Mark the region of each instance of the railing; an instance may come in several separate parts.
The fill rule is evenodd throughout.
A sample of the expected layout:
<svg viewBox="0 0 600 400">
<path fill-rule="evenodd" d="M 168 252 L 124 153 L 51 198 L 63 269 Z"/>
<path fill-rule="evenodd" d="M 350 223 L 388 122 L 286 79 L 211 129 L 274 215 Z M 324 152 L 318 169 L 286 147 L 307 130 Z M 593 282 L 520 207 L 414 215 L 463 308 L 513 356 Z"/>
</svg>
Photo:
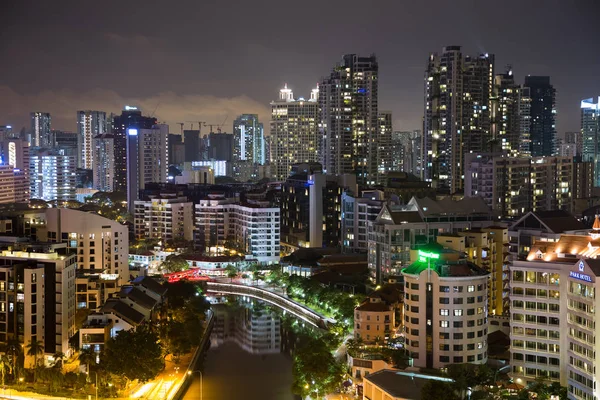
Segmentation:
<svg viewBox="0 0 600 400">
<path fill-rule="evenodd" d="M 268 290 L 252 286 L 230 283 L 213 282 L 209 281 L 207 287 L 208 292 L 246 296 L 255 298 L 266 301 L 279 307 L 314 326 L 323 329 L 327 329 L 327 322 L 331 320 L 309 308 L 288 298 Z"/>
</svg>

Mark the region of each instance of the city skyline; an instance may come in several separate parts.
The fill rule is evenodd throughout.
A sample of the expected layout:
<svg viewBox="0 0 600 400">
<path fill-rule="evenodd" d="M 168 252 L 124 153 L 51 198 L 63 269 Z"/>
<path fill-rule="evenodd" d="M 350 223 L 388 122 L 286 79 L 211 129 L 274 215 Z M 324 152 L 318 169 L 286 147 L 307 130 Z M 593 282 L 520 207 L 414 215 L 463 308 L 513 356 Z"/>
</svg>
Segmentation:
<svg viewBox="0 0 600 400">
<path fill-rule="evenodd" d="M 579 102 L 600 92 L 600 83 L 592 78 L 596 55 L 588 50 L 595 29 L 591 19 L 597 4 L 582 1 L 574 5 L 555 2 L 551 8 L 539 2 L 505 4 L 506 9 L 514 9 L 510 16 L 511 30 L 504 31 L 502 37 L 489 27 L 506 21 L 506 13 L 495 13 L 488 4 L 465 7 L 435 3 L 436 13 L 428 13 L 429 5 L 387 3 L 373 8 L 365 17 L 359 7 L 347 7 L 346 17 L 338 22 L 327 17 L 334 5 L 321 6 L 317 14 L 308 2 L 300 8 L 287 10 L 284 18 L 262 4 L 238 5 L 236 15 L 251 15 L 264 22 L 249 31 L 236 22 L 238 17 L 229 20 L 228 29 L 218 29 L 229 10 L 221 5 L 207 6 L 186 4 L 185 15 L 178 7 L 162 8 L 130 2 L 116 14 L 110 5 L 89 15 L 85 6 L 66 1 L 60 5 L 28 7 L 26 2 L 6 8 L 4 28 L 9 39 L 0 44 L 0 49 L 10 61 L 0 66 L 0 120 L 16 127 L 27 126 L 28 113 L 38 110 L 50 112 L 54 129 L 76 131 L 73 113 L 81 108 L 117 112 L 126 104 L 139 105 L 145 115 L 153 115 L 173 128 L 177 122 L 200 119 L 216 123 L 243 113 L 256 113 L 263 122 L 269 119 L 269 102 L 275 99 L 273 94 L 287 82 L 296 93 L 307 93 L 345 53 L 377 54 L 380 67 L 380 108 L 393 112 L 395 130 L 422 129 L 423 79 L 428 54 L 445 46 L 460 45 L 466 54 L 493 53 L 496 57 L 496 70 L 501 71 L 506 64 L 512 64 L 517 81 L 522 82 L 525 75 L 550 76 L 557 93 L 557 134 L 579 129 Z M 166 20 L 179 20 L 177 26 L 165 30 L 123 19 L 134 11 L 141 18 L 159 15 Z M 44 68 L 35 63 L 25 63 L 19 68 L 13 68 L 15 61 L 43 52 L 47 61 Z M 92 47 L 97 50 L 81 58 L 73 57 L 72 49 L 79 46 Z M 342 31 L 342 20 L 356 20 L 356 30 L 351 26 Z M 114 67 L 105 68 L 108 54 Z M 201 24 L 196 17 L 211 15 Z M 536 23 L 527 17 L 533 13 L 537 14 Z M 454 25 L 453 21 L 468 21 L 468 24 Z M 279 37 L 273 33 L 283 30 L 287 33 Z M 49 13 L 56 14 L 51 20 L 44 17 Z M 371 29 L 357 29 L 362 25 L 375 27 Z M 218 41 L 211 32 L 219 32 Z M 53 23 L 53 29 L 43 29 Z"/>
</svg>

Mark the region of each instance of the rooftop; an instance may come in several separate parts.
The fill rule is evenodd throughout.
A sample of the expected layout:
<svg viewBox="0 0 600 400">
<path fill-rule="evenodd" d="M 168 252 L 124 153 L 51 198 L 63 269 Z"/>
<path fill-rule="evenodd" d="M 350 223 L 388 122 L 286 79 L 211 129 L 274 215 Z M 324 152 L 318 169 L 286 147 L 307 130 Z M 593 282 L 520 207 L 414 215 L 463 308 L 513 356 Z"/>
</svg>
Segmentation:
<svg viewBox="0 0 600 400">
<path fill-rule="evenodd" d="M 421 400 L 421 391 L 424 385 L 430 380 L 438 380 L 451 382 L 450 378 L 446 378 L 402 371 L 390 370 L 385 369 L 366 376 L 363 378 L 372 383 L 393 397 L 398 397 L 407 400 Z"/>
<path fill-rule="evenodd" d="M 157 302 L 156 300 L 146 294 L 141 290 L 133 286 L 123 286 L 120 291 L 118 295 L 121 298 L 127 298 L 147 309 L 150 310 L 156 306 Z"/>
<path fill-rule="evenodd" d="M 103 306 L 100 311 L 103 313 L 113 313 L 117 315 L 132 325 L 138 325 L 142 323 L 145 319 L 144 315 L 140 313 L 134 309 L 130 307 L 119 299 L 108 299 Z"/>
<path fill-rule="evenodd" d="M 140 276 L 136 278 L 130 283 L 136 286 L 141 286 L 153 292 L 162 296 L 165 295 L 168 289 L 164 286 L 154 279 L 146 276 Z"/>
</svg>

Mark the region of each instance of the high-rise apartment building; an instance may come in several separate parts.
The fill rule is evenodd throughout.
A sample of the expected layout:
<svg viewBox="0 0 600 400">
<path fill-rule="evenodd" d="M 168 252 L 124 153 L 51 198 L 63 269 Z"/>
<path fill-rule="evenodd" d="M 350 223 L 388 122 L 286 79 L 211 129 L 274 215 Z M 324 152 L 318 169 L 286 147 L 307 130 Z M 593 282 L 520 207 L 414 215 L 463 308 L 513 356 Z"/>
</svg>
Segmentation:
<svg viewBox="0 0 600 400">
<path fill-rule="evenodd" d="M 444 48 L 441 54 L 430 54 L 425 74 L 425 103 L 423 140 L 424 164 L 424 179 L 432 182 L 433 187 L 448 190 L 452 193 L 460 192 L 463 186 L 464 164 L 464 155 L 473 151 L 487 151 L 491 145 L 492 135 L 491 108 L 493 97 L 494 55 L 484 54 L 477 57 L 463 56 L 460 46 L 449 46 Z"/>
<path fill-rule="evenodd" d="M 183 130 L 184 156 L 184 162 L 189 162 L 202 160 L 200 153 L 200 130 Z"/>
<path fill-rule="evenodd" d="M 466 168 L 464 196 L 480 196 L 486 203 L 490 207 L 501 216 L 508 217 L 518 217 L 530 211 L 547 211 L 561 209 L 571 212 L 573 204 L 572 194 L 574 190 L 572 186 L 574 169 L 573 157 L 509 157 L 504 154 L 469 154 L 465 159 Z"/>
<path fill-rule="evenodd" d="M 293 92 L 286 86 L 280 90 L 279 100 L 271 102 L 270 141 L 271 173 L 273 180 L 284 181 L 289 175 L 293 164 L 317 162 L 318 158 L 319 137 L 318 130 L 318 106 L 317 99 L 319 91 L 314 88 L 308 101 L 302 98 L 294 99 Z"/>
<path fill-rule="evenodd" d="M 92 142 L 93 172 L 93 187 L 98 190 L 108 192 L 114 191 L 115 171 L 115 162 L 114 158 L 115 154 L 114 141 L 114 135 L 110 134 L 104 134 L 95 136 Z"/>
<path fill-rule="evenodd" d="M 234 144 L 233 147 L 233 161 L 249 161 L 258 164 L 265 164 L 265 149 L 263 124 L 258 122 L 258 115 L 254 114 L 243 114 L 234 120 L 233 125 Z"/>
<path fill-rule="evenodd" d="M 320 161 L 326 174 L 356 173 L 359 184 L 376 184 L 379 164 L 378 159 L 379 116 L 378 111 L 378 64 L 375 55 L 364 57 L 354 54 L 347 54 L 333 69 L 330 75 L 324 78 L 319 85 L 319 130 L 322 142 L 319 152 Z"/>
<path fill-rule="evenodd" d="M 364 190 L 361 195 L 356 195 L 353 191 L 345 190 L 341 197 L 342 210 L 340 243 L 343 252 L 352 253 L 350 252 L 366 253 L 368 249 L 368 225 L 369 221 L 375 221 L 381 210 L 384 204 L 384 196 L 383 192 L 375 190 Z"/>
<path fill-rule="evenodd" d="M 565 132 L 564 137 L 563 144 L 569 145 L 573 146 L 574 144 L 576 150 L 575 151 L 577 157 L 582 157 L 583 151 L 583 136 L 581 130 L 579 131 L 575 131 Z"/>
<path fill-rule="evenodd" d="M 93 143 L 95 136 L 107 133 L 106 117 L 106 113 L 102 111 L 96 111 L 86 110 L 86 111 L 77 111 L 78 141 L 78 167 L 81 168 L 90 170 L 94 168 L 94 156 L 94 143 Z"/>
<path fill-rule="evenodd" d="M 47 201 L 54 201 L 63 202 L 72 200 L 76 200 L 76 156 L 72 155 L 65 155 L 63 150 L 45 150 L 34 153 L 30 157 L 30 195 L 32 199 L 41 199 Z"/>
<path fill-rule="evenodd" d="M 147 201 L 135 201 L 134 212 L 134 230 L 136 238 L 140 239 L 147 238 L 154 238 L 162 240 L 168 240 L 181 239 L 189 241 L 193 240 L 194 222 L 194 210 L 193 203 L 185 197 L 163 196 L 153 196 Z"/>
<path fill-rule="evenodd" d="M 10 250 L 4 249 L 0 252 L 0 293 L 7 301 L 0 308 L 0 342 L 6 344 L 10 341 L 16 341 L 25 347 L 32 342 L 39 341 L 43 343 L 43 356 L 45 360 L 57 353 L 62 353 L 69 358 L 74 352 L 68 341 L 75 333 L 75 316 L 76 308 L 75 283 L 76 255 L 63 244 L 14 243 Z M 32 368 L 36 357 L 25 354 L 25 367 Z"/>
<path fill-rule="evenodd" d="M 388 172 L 393 170 L 392 163 L 393 157 L 392 134 L 393 130 L 392 121 L 392 113 L 388 111 L 379 112 L 378 121 L 378 133 L 376 141 L 377 149 L 376 157 L 378 166 L 375 182 L 378 184 L 385 184 L 386 176 Z"/>
<path fill-rule="evenodd" d="M 39 112 L 33 112 L 30 114 L 31 120 L 31 136 L 30 143 L 32 147 L 53 147 L 54 145 L 52 140 L 51 129 L 51 117 L 49 113 Z"/>
<path fill-rule="evenodd" d="M 115 176 L 114 191 L 127 192 L 127 169 L 128 165 L 127 158 L 127 143 L 128 131 L 130 128 L 135 129 L 151 129 L 156 123 L 156 118 L 142 116 L 141 111 L 136 107 L 126 106 L 120 116 L 112 115 L 112 118 L 107 123 L 111 130 L 108 132 L 114 134 L 114 156 Z"/>
<path fill-rule="evenodd" d="M 160 124 L 147 129 L 128 128 L 127 137 L 127 199 L 130 212 L 133 213 L 135 208 L 135 201 L 139 199 L 139 192 L 149 183 L 166 183 L 168 176 L 168 137 L 169 129 L 168 125 Z"/>
<path fill-rule="evenodd" d="M 583 161 L 592 162 L 594 166 L 594 187 L 600 187 L 600 97 L 595 99 L 591 98 L 581 101 L 581 131 L 580 138 L 582 145 L 582 157 Z"/>
<path fill-rule="evenodd" d="M 528 88 L 522 88 L 519 84 L 515 83 L 512 67 L 508 66 L 506 72 L 496 75 L 494 81 L 494 93 L 491 106 L 492 118 L 492 139 L 496 141 L 495 145 L 491 146 L 491 150 L 501 150 L 512 156 L 527 156 L 531 154 L 530 125 L 530 100 Z"/>
<path fill-rule="evenodd" d="M 535 157 L 542 156 L 551 156 L 556 154 L 556 125 L 555 90 L 550 81 L 550 77 L 546 76 L 526 76 L 524 86 L 529 88 L 529 95 L 531 99 L 530 113 L 531 119 L 530 131 L 531 145 L 531 155 Z"/>
</svg>

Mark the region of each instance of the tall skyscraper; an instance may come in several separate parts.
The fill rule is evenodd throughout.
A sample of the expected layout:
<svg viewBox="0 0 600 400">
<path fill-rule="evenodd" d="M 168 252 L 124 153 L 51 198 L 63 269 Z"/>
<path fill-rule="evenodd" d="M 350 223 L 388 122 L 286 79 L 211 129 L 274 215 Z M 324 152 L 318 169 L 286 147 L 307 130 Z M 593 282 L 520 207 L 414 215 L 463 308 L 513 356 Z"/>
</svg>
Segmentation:
<svg viewBox="0 0 600 400">
<path fill-rule="evenodd" d="M 377 179 L 378 164 L 377 155 L 377 142 L 379 133 L 378 116 L 378 65 L 375 55 L 367 57 L 362 57 L 355 54 L 348 54 L 343 57 L 342 61 L 335 66 L 329 76 L 324 78 L 319 86 L 319 130 L 323 141 L 319 154 L 325 173 L 337 175 L 347 173 L 356 173 L 359 184 L 375 184 Z"/>
<path fill-rule="evenodd" d="M 243 114 L 234 120 L 233 125 L 234 144 L 233 147 L 233 161 L 248 161 L 255 164 L 265 164 L 265 148 L 263 124 L 258 122 L 258 115 L 254 114 Z"/>
<path fill-rule="evenodd" d="M 582 144 L 582 155 L 583 161 L 588 161 L 593 163 L 594 175 L 594 187 L 600 187 L 600 97 L 595 99 L 593 98 L 586 99 L 581 101 L 581 129 L 580 140 Z"/>
<path fill-rule="evenodd" d="M 530 108 L 531 100 L 529 94 L 529 88 L 523 88 L 515 82 L 512 67 L 507 65 L 506 72 L 495 75 L 491 110 L 492 116 L 492 137 L 494 144 L 489 150 L 496 151 L 501 150 L 510 156 L 531 156 L 530 124 Z"/>
<path fill-rule="evenodd" d="M 293 92 L 286 86 L 280 90 L 279 100 L 271 102 L 272 114 L 270 124 L 270 132 L 271 175 L 274 180 L 283 181 L 288 178 L 292 165 L 298 163 L 318 162 L 318 106 L 317 102 L 318 90 L 314 88 L 308 101 L 302 98 L 294 99 Z"/>
<path fill-rule="evenodd" d="M 49 113 L 39 112 L 33 112 L 30 114 L 31 118 L 31 137 L 30 142 L 32 147 L 53 147 L 54 143 L 52 142 L 51 127 L 51 117 Z"/>
<path fill-rule="evenodd" d="M 29 145 L 27 141 L 16 138 L 0 138 L 0 169 L 2 169 L 3 180 L 0 184 L 0 191 L 4 192 L 3 200 L 6 202 L 27 202 L 30 197 L 30 177 L 29 172 L 30 168 L 29 151 Z M 8 197 L 5 193 L 9 193 Z"/>
<path fill-rule="evenodd" d="M 531 140 L 531 155 L 535 157 L 540 156 L 553 156 L 556 152 L 556 129 L 555 120 L 556 116 L 555 99 L 555 90 L 550 81 L 550 77 L 546 76 L 526 76 L 524 87 L 529 88 L 531 100 L 531 106 L 530 110 L 531 120 L 531 126 L 530 130 Z"/>
<path fill-rule="evenodd" d="M 464 166 L 464 154 L 472 152 L 487 151 L 491 145 L 492 136 L 491 115 L 490 111 L 493 94 L 494 55 L 484 54 L 477 57 L 463 56 L 460 46 L 449 46 L 444 48 L 441 54 L 434 53 L 430 55 L 425 75 L 425 98 L 423 151 L 425 155 L 424 176 L 425 180 L 432 181 L 432 186 L 448 190 L 452 193 L 460 192 L 463 186 Z"/>
<path fill-rule="evenodd" d="M 392 121 L 392 113 L 388 111 L 379 112 L 378 133 L 376 143 L 377 152 L 376 157 L 378 165 L 375 181 L 378 184 L 384 184 L 387 172 L 393 170 L 392 165 L 392 134 L 393 130 Z"/>
<path fill-rule="evenodd" d="M 93 159 L 93 188 L 101 191 L 110 192 L 114 191 L 114 179 L 115 175 L 114 160 L 114 136 L 110 134 L 97 135 L 93 140 L 93 151 L 92 155 Z"/>
<path fill-rule="evenodd" d="M 150 129 L 142 128 L 137 128 L 129 127 L 127 133 L 127 198 L 129 211 L 133 214 L 134 210 L 135 201 L 139 199 L 139 193 L 141 189 L 145 189 L 146 184 L 151 183 L 166 183 L 168 175 L 168 139 L 169 129 L 168 125 L 161 124 L 152 126 Z"/>
<path fill-rule="evenodd" d="M 118 191 L 127 192 L 127 137 L 129 128 L 136 129 L 151 129 L 156 123 L 156 118 L 142 116 L 141 111 L 137 107 L 125 106 L 125 108 L 120 116 L 113 116 L 110 124 L 114 138 L 114 156 L 115 174 L 114 191 Z"/>
<path fill-rule="evenodd" d="M 107 132 L 106 113 L 102 111 L 96 111 L 86 110 L 86 111 L 77 111 L 78 141 L 78 168 L 93 170 L 93 161 L 94 145 L 93 141 L 96 136 Z"/>
</svg>

